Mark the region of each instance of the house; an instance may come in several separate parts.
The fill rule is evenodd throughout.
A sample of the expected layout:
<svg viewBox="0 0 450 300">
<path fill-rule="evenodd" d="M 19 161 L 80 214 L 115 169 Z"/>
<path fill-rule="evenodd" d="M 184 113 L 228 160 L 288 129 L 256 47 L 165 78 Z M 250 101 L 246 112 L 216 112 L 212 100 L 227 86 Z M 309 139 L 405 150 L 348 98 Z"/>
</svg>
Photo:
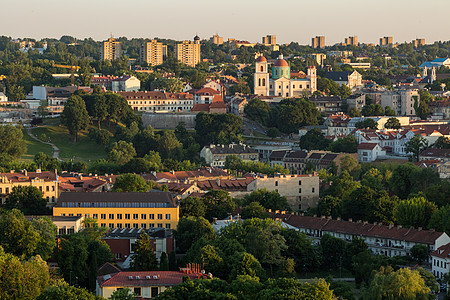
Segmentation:
<svg viewBox="0 0 450 300">
<path fill-rule="evenodd" d="M 244 109 L 245 107 L 248 103 L 246 98 L 238 95 L 236 95 L 231 99 L 230 104 L 229 111 L 234 114 L 240 116 L 244 115 Z"/>
<path fill-rule="evenodd" d="M 193 280 L 206 277 L 210 277 L 213 275 L 205 275 L 202 271 L 199 265 L 192 264 L 185 268 L 180 268 L 180 271 L 150 271 L 128 272 L 118 272 L 97 277 L 96 286 L 96 295 L 101 296 L 108 299 L 116 291 L 123 288 L 130 288 L 133 293 L 140 299 L 151 299 L 156 297 L 167 289 L 174 286 L 182 283 L 185 276 Z"/>
<path fill-rule="evenodd" d="M 298 214 L 287 214 L 284 212 L 276 211 L 270 213 L 273 219 L 281 221 L 296 228 L 311 238 L 317 243 L 324 234 L 329 234 L 335 237 L 349 242 L 356 237 L 362 238 L 367 244 L 369 249 L 375 254 L 384 255 L 391 257 L 396 256 L 405 256 L 410 255 L 411 248 L 415 245 L 425 245 L 430 251 L 434 251 L 444 245 L 450 243 L 450 237 L 444 232 L 437 232 L 433 230 L 424 230 L 421 228 L 404 228 L 400 225 L 396 226 L 391 225 L 387 226 L 376 222 L 372 224 L 364 221 L 354 221 L 351 219 L 344 221 L 339 218 L 335 219 L 328 217 L 306 216 Z"/>
<path fill-rule="evenodd" d="M 136 76 L 128 75 L 124 75 L 112 80 L 111 87 L 112 91 L 115 92 L 126 91 L 124 92 L 137 91 L 140 89 L 140 80 L 135 77 Z"/>
<path fill-rule="evenodd" d="M 209 87 L 204 87 L 199 90 L 195 91 L 189 91 L 189 93 L 193 94 L 194 100 L 194 104 L 208 104 L 212 103 L 213 99 L 216 95 L 221 97 L 221 91 L 219 91 L 213 88 Z"/>
<path fill-rule="evenodd" d="M 234 155 L 244 161 L 257 162 L 259 161 L 259 153 L 255 150 L 244 144 L 231 144 L 227 145 L 212 145 L 203 147 L 200 153 L 200 157 L 205 158 L 206 164 L 212 167 L 224 167 L 226 158 L 231 155 Z"/>
<path fill-rule="evenodd" d="M 16 172 L 12 170 L 8 173 L 0 173 L 0 191 L 1 203 L 5 204 L 8 194 L 12 192 L 13 188 L 17 186 L 32 186 L 38 188 L 42 192 L 43 196 L 47 201 L 47 206 L 51 206 L 55 204 L 58 199 L 59 193 L 59 178 L 57 172 L 42 171 L 38 168 L 35 172 L 28 172 L 26 169 L 20 172 Z"/>
<path fill-rule="evenodd" d="M 173 182 L 169 183 L 165 183 L 160 185 L 166 185 L 169 191 L 175 198 L 180 199 L 184 199 L 188 197 L 193 193 L 200 193 L 202 192 L 200 188 L 194 183 L 186 183 Z"/>
<path fill-rule="evenodd" d="M 366 95 L 362 93 L 358 93 L 354 94 L 345 99 L 344 100 L 344 104 L 347 104 L 348 108 L 348 112 L 349 111 L 354 108 L 355 108 L 359 111 L 362 111 L 362 109 L 365 105 L 365 103 Z"/>
<path fill-rule="evenodd" d="M 177 203 L 170 193 L 154 190 L 144 193 L 132 192 L 113 192 L 91 193 L 86 192 L 82 193 L 62 192 L 57 203 L 53 208 L 53 216 L 81 216 L 96 219 L 100 227 L 116 228 L 154 228 L 152 227 L 171 229 L 176 229 L 179 218 L 179 208 Z"/>
<path fill-rule="evenodd" d="M 206 192 L 214 190 L 223 190 L 229 193 L 232 198 L 237 198 L 242 197 L 250 193 L 248 189 L 248 185 L 254 180 L 253 176 L 249 176 L 241 178 L 221 179 L 211 180 L 197 181 L 197 187 Z"/>
<path fill-rule="evenodd" d="M 428 104 L 429 109 L 431 113 L 435 116 L 442 116 L 443 119 L 450 119 L 450 100 L 441 100 L 437 101 L 430 101 Z"/>
<path fill-rule="evenodd" d="M 0 92 L 0 102 L 6 102 L 8 101 L 8 97 L 2 92 Z"/>
<path fill-rule="evenodd" d="M 169 183 L 193 183 L 197 181 L 204 180 L 228 179 L 232 176 L 223 169 L 206 167 L 203 167 L 196 170 L 190 171 L 175 171 L 156 173 L 156 172 L 148 174 L 141 174 L 140 176 L 147 180 L 152 180 L 160 184 Z"/>
<path fill-rule="evenodd" d="M 313 96 L 309 98 L 309 102 L 310 101 L 315 104 L 318 110 L 322 113 L 326 115 L 336 114 L 341 113 L 343 113 L 343 105 L 344 103 L 339 96 Z"/>
<path fill-rule="evenodd" d="M 327 72 L 324 77 L 334 81 L 340 85 L 345 85 L 352 89 L 360 87 L 362 87 L 362 75 L 356 71 L 351 72 L 345 71 L 334 71 L 330 72 Z"/>
<path fill-rule="evenodd" d="M 360 143 L 357 148 L 358 150 L 358 161 L 361 162 L 372 162 L 376 160 L 381 156 L 386 155 L 386 151 L 381 148 L 379 144 L 375 143 Z"/>
<path fill-rule="evenodd" d="M 106 192 L 111 190 L 116 178 L 120 175 L 110 175 L 106 174 L 103 176 L 85 176 L 77 174 L 62 174 L 59 178 L 59 186 L 60 192 Z"/>
<path fill-rule="evenodd" d="M 415 111 L 414 107 L 415 103 L 419 103 L 420 99 L 420 95 L 419 94 L 418 89 L 410 88 L 403 88 L 393 91 L 386 91 L 381 94 L 381 106 L 384 107 L 388 106 L 395 111 L 397 116 L 415 116 Z"/>
<path fill-rule="evenodd" d="M 113 76 L 109 75 L 107 76 L 93 76 L 91 80 L 91 85 L 100 87 L 107 90 L 112 90 L 112 81 L 118 78 L 117 76 Z"/>
<path fill-rule="evenodd" d="M 268 162 L 269 158 L 273 151 L 281 151 L 285 150 L 289 151 L 292 150 L 292 146 L 282 146 L 279 144 L 290 144 L 288 143 L 279 143 L 276 145 L 257 145 L 253 146 L 254 149 L 259 152 L 259 160 L 263 162 Z"/>
<path fill-rule="evenodd" d="M 114 261 L 123 267 L 128 264 L 130 259 L 134 253 L 136 246 L 136 242 L 140 234 L 144 232 L 148 234 L 153 245 L 153 250 L 158 260 L 164 251 L 167 255 L 174 250 L 174 239 L 172 230 L 161 228 L 150 228 L 146 229 L 142 228 L 111 228 L 102 239 L 109 246 L 114 257 Z"/>
<path fill-rule="evenodd" d="M 193 96 L 188 93 L 171 93 L 163 91 L 136 91 L 132 92 L 117 92 L 126 99 L 129 106 L 135 111 L 154 112 L 158 113 L 177 112 L 188 112 L 193 108 L 194 104 Z"/>
<path fill-rule="evenodd" d="M 53 223 L 57 228 L 57 235 L 60 236 L 68 234 L 72 234 L 76 233 L 80 231 L 84 228 L 83 226 L 84 216 L 46 216 L 46 215 L 43 217 L 49 217 Z M 36 218 L 41 217 L 39 216 L 25 216 L 26 219 L 30 221 Z"/>
<path fill-rule="evenodd" d="M 450 161 L 450 149 L 449 149 L 448 149 L 428 148 L 421 153 L 419 157 L 419 160 L 424 160 L 435 159 L 443 162 L 447 162 Z"/>
<path fill-rule="evenodd" d="M 208 113 L 225 114 L 227 111 L 227 106 L 220 95 L 214 95 L 212 98 L 211 103 L 196 103 L 191 110 L 192 112 L 196 113 L 203 112 Z"/>
<path fill-rule="evenodd" d="M 431 253 L 431 262 L 432 272 L 435 277 L 440 280 L 442 280 L 445 274 L 449 273 L 450 271 L 450 243 L 441 246 Z"/>
</svg>

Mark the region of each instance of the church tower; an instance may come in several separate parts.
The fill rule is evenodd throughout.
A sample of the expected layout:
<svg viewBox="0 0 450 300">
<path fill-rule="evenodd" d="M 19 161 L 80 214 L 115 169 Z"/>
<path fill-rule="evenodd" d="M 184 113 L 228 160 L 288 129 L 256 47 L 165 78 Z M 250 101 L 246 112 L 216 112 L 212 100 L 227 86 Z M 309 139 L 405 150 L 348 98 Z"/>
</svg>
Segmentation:
<svg viewBox="0 0 450 300">
<path fill-rule="evenodd" d="M 262 96 L 268 96 L 269 94 L 269 81 L 268 64 L 267 59 L 263 56 L 259 56 L 256 61 L 255 67 L 254 82 L 254 94 Z"/>
<path fill-rule="evenodd" d="M 310 81 L 310 90 L 311 94 L 315 92 L 317 89 L 317 71 L 315 66 L 309 66 L 308 68 L 307 75 L 307 79 L 311 80 Z"/>
</svg>

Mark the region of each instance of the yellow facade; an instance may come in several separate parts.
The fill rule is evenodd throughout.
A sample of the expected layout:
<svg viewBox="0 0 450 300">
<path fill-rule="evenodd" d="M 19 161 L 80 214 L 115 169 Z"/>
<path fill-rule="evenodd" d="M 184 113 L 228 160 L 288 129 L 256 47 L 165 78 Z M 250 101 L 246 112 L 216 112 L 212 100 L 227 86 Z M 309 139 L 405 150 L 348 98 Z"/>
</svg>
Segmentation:
<svg viewBox="0 0 450 300">
<path fill-rule="evenodd" d="M 3 205 L 5 202 L 8 194 L 12 192 L 13 187 L 18 186 L 32 186 L 38 188 L 42 192 L 43 196 L 47 201 L 48 205 L 50 206 L 56 203 L 59 194 L 58 183 L 56 179 L 47 179 L 36 177 L 42 174 L 43 176 L 50 172 L 40 173 L 37 172 L 29 173 L 25 171 L 22 173 L 0 173 L 0 196 Z"/>
<path fill-rule="evenodd" d="M 163 44 L 159 42 L 156 41 L 158 40 L 152 40 L 149 42 L 143 43 L 141 46 L 140 52 L 140 56 L 141 62 L 145 62 L 152 66 L 162 65 L 163 61 Z"/>
<path fill-rule="evenodd" d="M 96 219 L 99 226 L 113 228 L 147 228 L 156 227 L 172 229 L 176 229 L 179 219 L 179 207 L 151 208 L 139 208 L 131 207 L 127 208 L 123 207 L 119 208 L 107 207 L 62 207 L 58 206 L 53 208 L 53 216 L 82 216 L 86 218 L 92 218 Z"/>
<path fill-rule="evenodd" d="M 106 41 L 101 42 L 100 52 L 100 56 L 101 60 L 114 60 L 120 58 L 121 54 L 121 42 L 117 41 L 113 38 L 111 38 Z"/>
<path fill-rule="evenodd" d="M 201 48 L 200 43 L 196 42 L 187 41 L 183 41 L 183 42 L 176 45 L 175 49 L 175 53 L 177 60 L 189 66 L 193 67 L 200 62 L 200 54 Z"/>
</svg>

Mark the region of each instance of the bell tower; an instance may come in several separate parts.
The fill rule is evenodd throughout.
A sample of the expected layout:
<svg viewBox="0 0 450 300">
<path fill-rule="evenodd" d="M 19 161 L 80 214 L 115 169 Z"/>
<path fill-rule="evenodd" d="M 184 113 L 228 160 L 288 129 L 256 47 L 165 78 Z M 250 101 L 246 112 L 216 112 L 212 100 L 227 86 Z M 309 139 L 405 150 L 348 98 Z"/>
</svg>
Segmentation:
<svg viewBox="0 0 450 300">
<path fill-rule="evenodd" d="M 315 92 L 317 89 L 317 71 L 315 66 L 309 66 L 308 68 L 307 75 L 307 79 L 311 80 L 310 81 L 310 90 L 311 94 Z"/>
<path fill-rule="evenodd" d="M 269 94 L 269 81 L 268 64 L 267 59 L 263 56 L 259 56 L 256 61 L 255 65 L 254 84 L 254 94 L 262 96 L 268 96 Z"/>
</svg>

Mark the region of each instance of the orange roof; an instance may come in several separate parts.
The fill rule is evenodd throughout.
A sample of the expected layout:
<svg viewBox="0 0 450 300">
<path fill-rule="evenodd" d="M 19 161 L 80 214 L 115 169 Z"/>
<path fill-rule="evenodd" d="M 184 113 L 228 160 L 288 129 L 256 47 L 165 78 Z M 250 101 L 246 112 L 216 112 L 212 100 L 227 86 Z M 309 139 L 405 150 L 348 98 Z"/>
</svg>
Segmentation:
<svg viewBox="0 0 450 300">
<path fill-rule="evenodd" d="M 274 66 L 277 67 L 289 67 L 288 63 L 283 59 L 279 59 L 275 62 Z"/>
<path fill-rule="evenodd" d="M 256 60 L 256 62 L 265 62 L 268 60 L 263 56 L 259 56 Z"/>
</svg>

